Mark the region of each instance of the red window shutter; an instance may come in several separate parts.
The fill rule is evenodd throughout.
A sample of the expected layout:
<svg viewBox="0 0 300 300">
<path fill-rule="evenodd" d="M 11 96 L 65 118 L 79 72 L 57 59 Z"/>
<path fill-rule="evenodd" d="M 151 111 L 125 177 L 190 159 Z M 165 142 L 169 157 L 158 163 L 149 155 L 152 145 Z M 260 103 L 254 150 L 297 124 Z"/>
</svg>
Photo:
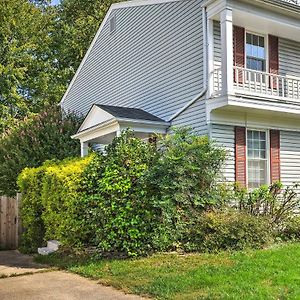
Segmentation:
<svg viewBox="0 0 300 300">
<path fill-rule="evenodd" d="M 269 54 L 269 73 L 274 74 L 279 74 L 279 58 L 278 41 L 278 37 L 270 35 L 268 36 Z M 273 83 L 273 88 L 277 89 L 277 82 L 275 78 L 274 78 L 272 82 L 270 79 L 270 88 Z"/>
<path fill-rule="evenodd" d="M 246 128 L 244 127 L 235 127 L 235 181 L 239 183 L 243 186 L 245 187 L 246 185 Z"/>
<path fill-rule="evenodd" d="M 241 27 L 235 26 L 233 26 L 233 51 L 234 55 L 233 60 L 233 65 L 237 67 L 244 68 L 245 66 L 245 29 Z M 242 83 L 242 73 L 243 72 L 239 71 L 236 73 L 235 71 L 234 74 L 234 81 L 237 82 L 237 75 L 238 72 L 238 77 L 239 79 L 238 81 Z"/>
<path fill-rule="evenodd" d="M 280 181 L 280 131 L 278 130 L 270 130 L 270 170 L 271 180 L 272 184 L 273 182 Z"/>
</svg>

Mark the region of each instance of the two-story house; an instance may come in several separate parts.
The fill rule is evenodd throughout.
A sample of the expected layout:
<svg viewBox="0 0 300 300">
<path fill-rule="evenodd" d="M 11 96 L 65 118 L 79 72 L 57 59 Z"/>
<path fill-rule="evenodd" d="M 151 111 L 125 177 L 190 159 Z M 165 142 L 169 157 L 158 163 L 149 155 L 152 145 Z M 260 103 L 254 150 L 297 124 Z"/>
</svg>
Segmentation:
<svg viewBox="0 0 300 300">
<path fill-rule="evenodd" d="M 228 159 L 223 173 L 227 181 L 237 181 L 250 188 L 280 180 L 287 186 L 300 180 L 300 5 L 292 1 L 272 0 L 136 0 L 112 5 L 61 102 L 62 109 L 85 114 L 86 118 L 75 137 L 81 141 L 83 155 L 87 154 L 88 145 L 109 143 L 123 128 L 131 127 L 140 138 L 148 138 L 154 133 L 166 133 L 171 126 L 190 126 L 200 135 L 207 135 L 228 150 Z"/>
</svg>

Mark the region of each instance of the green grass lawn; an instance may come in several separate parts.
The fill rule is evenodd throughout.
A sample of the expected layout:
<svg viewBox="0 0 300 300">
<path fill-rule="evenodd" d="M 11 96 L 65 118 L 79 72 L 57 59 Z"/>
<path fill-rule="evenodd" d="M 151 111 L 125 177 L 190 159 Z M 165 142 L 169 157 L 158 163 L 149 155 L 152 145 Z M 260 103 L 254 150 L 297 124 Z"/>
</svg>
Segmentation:
<svg viewBox="0 0 300 300">
<path fill-rule="evenodd" d="M 192 254 L 188 255 L 172 254 L 157 254 L 146 258 L 127 260 L 102 260 L 98 261 L 86 260 L 77 260 L 73 258 L 64 258 L 54 255 L 47 257 L 37 257 L 38 262 L 46 263 L 65 268 L 70 271 L 92 279 L 96 279 L 102 283 L 136 294 L 145 295 L 158 299 L 244 299 L 300 299 L 300 243 L 282 244 L 267 250 L 250 251 L 230 253 L 226 252 L 218 254 Z"/>
</svg>

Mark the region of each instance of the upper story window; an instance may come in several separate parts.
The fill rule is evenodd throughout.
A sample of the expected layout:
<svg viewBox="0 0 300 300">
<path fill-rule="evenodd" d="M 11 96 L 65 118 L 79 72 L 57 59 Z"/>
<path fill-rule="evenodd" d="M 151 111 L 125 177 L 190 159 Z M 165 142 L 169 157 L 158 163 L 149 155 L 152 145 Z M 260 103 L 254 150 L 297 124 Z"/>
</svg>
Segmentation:
<svg viewBox="0 0 300 300">
<path fill-rule="evenodd" d="M 114 15 L 110 20 L 110 33 L 114 33 L 116 29 L 116 16 Z"/>
<path fill-rule="evenodd" d="M 266 55 L 265 42 L 265 38 L 262 36 L 257 35 L 250 33 L 246 32 L 246 58 L 247 68 L 250 69 L 258 71 L 266 71 Z"/>
</svg>

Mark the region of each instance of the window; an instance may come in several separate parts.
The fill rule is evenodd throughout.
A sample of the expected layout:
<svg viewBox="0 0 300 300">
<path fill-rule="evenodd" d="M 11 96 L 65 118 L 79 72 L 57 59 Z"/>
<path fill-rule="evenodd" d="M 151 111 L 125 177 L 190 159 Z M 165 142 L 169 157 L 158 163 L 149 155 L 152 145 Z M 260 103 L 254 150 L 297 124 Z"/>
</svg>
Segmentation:
<svg viewBox="0 0 300 300">
<path fill-rule="evenodd" d="M 260 71 L 266 71 L 266 55 L 265 42 L 265 38 L 262 36 L 257 35 L 249 33 L 246 33 L 246 58 L 247 68 L 250 69 Z"/>
<path fill-rule="evenodd" d="M 110 20 L 110 33 L 113 33 L 116 29 L 116 16 L 113 16 Z"/>
<path fill-rule="evenodd" d="M 261 131 L 247 130 L 247 152 L 248 158 L 247 156 L 248 170 L 248 188 L 256 188 L 264 184 L 268 184 L 267 171 L 268 162 L 267 155 L 267 142 L 266 135 L 267 135 L 265 131 Z"/>
</svg>

